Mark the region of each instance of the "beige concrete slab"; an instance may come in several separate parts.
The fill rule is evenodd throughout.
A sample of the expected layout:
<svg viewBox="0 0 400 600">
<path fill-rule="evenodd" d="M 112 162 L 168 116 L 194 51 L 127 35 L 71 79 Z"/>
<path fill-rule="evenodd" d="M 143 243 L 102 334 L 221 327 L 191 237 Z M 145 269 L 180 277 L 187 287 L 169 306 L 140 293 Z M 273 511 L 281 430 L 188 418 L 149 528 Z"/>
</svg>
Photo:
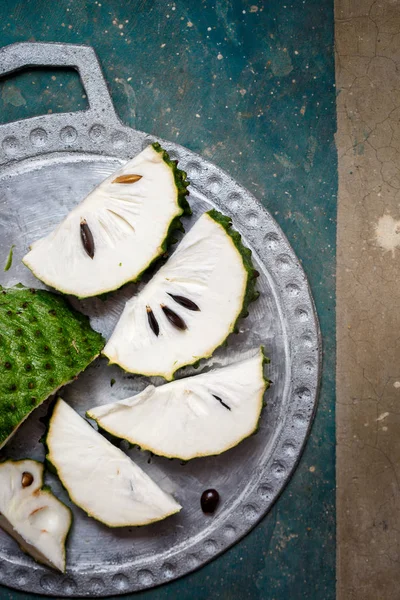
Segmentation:
<svg viewBox="0 0 400 600">
<path fill-rule="evenodd" d="M 400 598 L 400 252 L 400 2 L 396 0 L 336 0 L 336 47 L 339 177 L 337 280 L 337 506 L 338 581 L 337 595 L 340 600 L 383 600 Z"/>
</svg>

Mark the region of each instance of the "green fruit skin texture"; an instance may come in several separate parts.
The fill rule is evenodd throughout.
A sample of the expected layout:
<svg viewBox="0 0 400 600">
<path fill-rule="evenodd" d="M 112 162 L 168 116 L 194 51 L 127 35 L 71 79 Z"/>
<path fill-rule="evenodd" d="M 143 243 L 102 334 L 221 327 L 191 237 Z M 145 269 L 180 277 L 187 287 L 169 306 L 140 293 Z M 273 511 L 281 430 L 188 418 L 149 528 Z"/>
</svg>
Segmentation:
<svg viewBox="0 0 400 600">
<path fill-rule="evenodd" d="M 0 449 L 30 412 L 61 387 L 72 380 L 92 362 L 99 354 L 104 345 L 103 337 L 91 328 L 87 317 L 74 310 L 63 297 L 44 290 L 36 290 L 17 286 L 9 289 L 0 289 Z"/>
<path fill-rule="evenodd" d="M 186 197 L 189 193 L 187 189 L 189 185 L 189 181 L 187 179 L 187 173 L 177 167 L 178 161 L 171 160 L 167 151 L 163 149 L 159 143 L 156 142 L 152 144 L 153 149 L 157 151 L 162 157 L 165 163 L 172 169 L 175 181 L 176 186 L 178 191 L 178 203 L 182 210 L 184 215 L 191 215 L 192 213 L 191 209 Z"/>
</svg>

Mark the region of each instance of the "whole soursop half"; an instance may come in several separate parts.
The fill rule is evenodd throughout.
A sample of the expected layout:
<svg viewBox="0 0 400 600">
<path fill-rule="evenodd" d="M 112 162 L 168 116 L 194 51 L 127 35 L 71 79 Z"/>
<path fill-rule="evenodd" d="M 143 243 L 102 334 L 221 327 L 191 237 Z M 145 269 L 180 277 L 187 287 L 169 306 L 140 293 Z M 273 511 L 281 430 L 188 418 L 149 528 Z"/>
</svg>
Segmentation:
<svg viewBox="0 0 400 600">
<path fill-rule="evenodd" d="M 15 539 L 23 551 L 31 555 L 35 560 L 65 573 L 66 559 L 65 543 L 72 523 L 72 513 L 66 506 L 53 495 L 49 488 L 43 487 L 43 464 L 32 460 L 13 461 L 9 460 L 0 464 L 0 527 Z"/>
<path fill-rule="evenodd" d="M 91 517 L 110 527 L 137 526 L 159 521 L 180 511 L 181 507 L 172 496 L 165 492 L 137 465 L 121 450 L 109 442 L 106 438 L 96 431 L 67 404 L 63 400 L 58 399 L 52 414 L 46 439 L 47 459 L 54 469 L 73 502 L 87 513 Z"/>
<path fill-rule="evenodd" d="M 194 376 L 181 379 L 156 387 L 151 385 L 137 395 L 114 403 L 96 407 L 88 411 L 87 415 L 96 421 L 101 428 L 115 436 L 123 439 L 155 454 L 167 457 L 188 460 L 198 457 L 219 454 L 235 446 L 245 438 L 254 433 L 257 428 L 263 405 L 264 393 L 270 382 L 264 377 L 263 366 L 266 361 L 262 347 L 251 357 L 233 364 Z"/>
<path fill-rule="evenodd" d="M 4 446 L 20 425 L 34 409 L 62 386 L 71 381 L 98 356 L 104 344 L 102 336 L 91 328 L 87 317 L 74 310 L 64 298 L 51 292 L 20 287 L 0 288 L 0 447 Z"/>
<path fill-rule="evenodd" d="M 231 228 L 231 219 L 214 210 L 203 214 L 180 243 L 177 249 L 139 294 L 128 301 L 113 333 L 104 350 L 111 363 L 116 363 L 129 372 L 152 376 L 161 376 L 168 380 L 173 379 L 175 371 L 184 366 L 192 364 L 212 355 L 216 348 L 223 344 L 230 333 L 237 330 L 237 322 L 243 316 L 247 316 L 249 303 L 258 297 L 255 287 L 255 279 L 258 274 L 253 267 L 250 250 L 243 245 L 240 234 Z"/>
<path fill-rule="evenodd" d="M 180 216 L 192 213 L 186 198 L 188 183 L 186 179 L 186 173 L 178 169 L 176 161 L 171 161 L 167 153 L 156 143 L 147 148 L 100 184 L 75 208 L 70 212 L 58 227 L 45 237 L 33 243 L 30 251 L 23 259 L 24 264 L 44 283 L 64 293 L 83 298 L 94 296 L 118 289 L 127 282 L 137 281 L 145 270 L 166 251 L 175 229 L 182 229 Z"/>
</svg>

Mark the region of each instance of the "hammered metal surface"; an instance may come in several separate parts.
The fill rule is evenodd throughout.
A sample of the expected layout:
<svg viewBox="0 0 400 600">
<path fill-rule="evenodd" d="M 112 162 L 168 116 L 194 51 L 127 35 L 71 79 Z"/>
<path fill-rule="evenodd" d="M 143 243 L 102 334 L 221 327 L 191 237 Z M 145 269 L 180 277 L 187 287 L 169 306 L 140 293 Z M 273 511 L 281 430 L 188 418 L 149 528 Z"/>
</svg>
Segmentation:
<svg viewBox="0 0 400 600">
<path fill-rule="evenodd" d="M 11 539 L 0 531 L 0 583 L 23 590 L 56 596 L 104 596 L 145 589 L 181 576 L 207 563 L 246 534 L 269 509 L 290 477 L 298 461 L 310 427 L 317 400 L 321 363 L 320 336 L 313 302 L 304 272 L 284 235 L 272 217 L 252 195 L 215 166 L 180 146 L 160 140 L 189 176 L 192 183 L 190 199 L 194 215 L 183 223 L 188 230 L 200 213 L 212 206 L 232 216 L 234 225 L 243 235 L 245 243 L 253 250 L 256 266 L 261 274 L 259 280 L 260 299 L 250 307 L 250 316 L 241 322 L 239 334 L 230 338 L 228 348 L 219 349 L 201 368 L 233 362 L 262 343 L 271 359 L 269 375 L 274 384 L 266 394 L 267 406 L 263 413 L 258 433 L 221 456 L 194 460 L 185 465 L 121 446 L 163 489 L 172 493 L 183 506 L 183 512 L 160 523 L 145 527 L 110 530 L 86 516 L 73 506 L 75 521 L 68 549 L 68 573 L 60 576 L 35 563 L 21 552 Z M 90 110 L 80 113 L 49 115 L 0 126 L 0 256 L 6 257 L 11 244 L 16 244 L 12 269 L 0 277 L 0 284 L 11 285 L 20 282 L 32 286 L 41 285 L 20 262 L 30 243 L 49 232 L 94 186 L 118 166 L 154 140 L 146 134 L 124 127 L 116 116 L 94 52 L 89 47 L 54 44 L 20 44 L 0 49 L 0 73 L 10 72 L 24 65 L 74 66 L 79 70 L 89 101 Z M 105 360 L 98 360 L 76 382 L 65 389 L 62 396 L 82 414 L 89 407 L 125 397 L 143 389 L 149 380 L 124 373 L 116 366 L 108 367 Z M 90 316 L 94 327 L 109 336 L 126 299 L 141 286 L 130 285 L 104 300 L 95 299 L 74 303 Z M 44 427 L 40 419 L 47 410 L 44 405 L 34 413 L 7 447 L 7 456 L 43 459 L 44 451 L 39 441 Z M 218 488 L 222 498 L 220 507 L 213 518 L 203 516 L 199 503 L 201 492 L 208 487 Z M 48 473 L 47 481 L 60 498 L 70 504 L 56 477 Z"/>
</svg>

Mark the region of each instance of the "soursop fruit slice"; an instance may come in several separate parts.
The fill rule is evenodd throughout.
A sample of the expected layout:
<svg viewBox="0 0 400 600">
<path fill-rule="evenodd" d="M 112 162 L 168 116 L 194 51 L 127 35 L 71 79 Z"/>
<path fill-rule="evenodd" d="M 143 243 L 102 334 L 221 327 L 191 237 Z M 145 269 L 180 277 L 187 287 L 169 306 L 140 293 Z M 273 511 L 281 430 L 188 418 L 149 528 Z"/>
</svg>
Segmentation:
<svg viewBox="0 0 400 600">
<path fill-rule="evenodd" d="M 4 446 L 20 425 L 34 409 L 62 386 L 71 381 L 98 356 L 104 344 L 102 336 L 91 329 L 88 318 L 70 307 L 65 299 L 48 291 L 17 287 L 6 289 L 0 287 L 0 449 Z"/>
<path fill-rule="evenodd" d="M 255 278 L 258 274 L 252 266 L 251 251 L 242 244 L 240 234 L 231 229 L 231 219 L 212 209 L 201 216 L 166 263 L 139 294 L 128 301 L 113 333 L 103 352 L 112 363 L 118 363 L 124 370 L 149 376 L 158 375 L 170 381 L 178 369 L 212 355 L 215 349 L 223 343 L 231 332 L 235 331 L 238 318 L 247 315 L 247 305 L 259 295 L 255 290 Z"/>
<path fill-rule="evenodd" d="M 96 421 L 101 428 L 115 436 L 126 440 L 158 455 L 186 460 L 204 456 L 219 454 L 235 446 L 245 438 L 251 435 L 257 428 L 263 404 L 264 393 L 269 385 L 268 379 L 264 378 L 263 365 L 266 360 L 262 347 L 254 356 L 243 361 L 198 375 L 182 379 L 157 387 L 151 385 L 137 395 L 118 402 L 97 407 L 88 411 L 88 416 Z"/>
<path fill-rule="evenodd" d="M 65 543 L 72 523 L 72 513 L 64 504 L 53 495 L 49 488 L 43 487 L 43 464 L 32 460 L 13 461 L 9 460 L 0 464 L 0 527 L 15 539 L 23 551 L 31 555 L 35 560 L 65 573 L 66 557 Z"/>
<path fill-rule="evenodd" d="M 61 292 L 83 298 L 98 295 L 117 289 L 129 281 L 136 281 L 152 262 L 164 254 L 176 228 L 182 228 L 180 216 L 191 213 L 186 197 L 188 184 L 185 172 L 178 169 L 176 161 L 171 161 L 167 153 L 156 143 L 147 148 L 104 181 L 75 208 L 54 231 L 31 245 L 31 250 L 23 259 L 24 264 L 42 281 Z"/>
<path fill-rule="evenodd" d="M 110 527 L 118 527 L 144 525 L 161 520 L 180 511 L 181 507 L 171 496 L 162 490 L 125 454 L 96 431 L 67 404 L 60 398 L 56 404 L 50 420 L 46 443 L 48 449 L 47 460 L 51 463 L 72 501 L 91 517 Z"/>
</svg>

